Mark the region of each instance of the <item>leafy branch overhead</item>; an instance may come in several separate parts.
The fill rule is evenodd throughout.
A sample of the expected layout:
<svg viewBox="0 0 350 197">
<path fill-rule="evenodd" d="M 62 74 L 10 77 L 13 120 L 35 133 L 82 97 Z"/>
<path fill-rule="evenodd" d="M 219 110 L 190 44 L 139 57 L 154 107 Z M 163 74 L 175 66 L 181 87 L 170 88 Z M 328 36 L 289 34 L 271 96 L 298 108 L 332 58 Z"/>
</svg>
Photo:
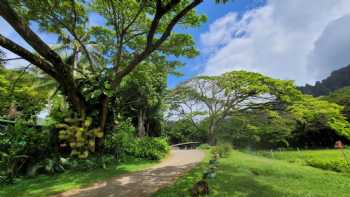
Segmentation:
<svg viewBox="0 0 350 197">
<path fill-rule="evenodd" d="M 174 71 L 181 63 L 175 60 L 169 60 L 168 55 L 193 57 L 198 54 L 191 36 L 187 34 L 175 32 L 174 28 L 177 24 L 184 28 L 196 27 L 206 20 L 206 16 L 196 13 L 194 8 L 203 2 L 203 0 L 169 0 L 165 1 L 127 0 L 95 0 L 91 1 L 75 0 L 0 0 L 0 16 L 6 20 L 13 28 L 30 46 L 35 51 L 32 51 L 18 43 L 0 34 L 0 46 L 14 53 L 39 68 L 57 82 L 62 92 L 66 97 L 74 111 L 80 115 L 83 119 L 95 110 L 96 103 L 100 104 L 98 111 L 99 116 L 95 122 L 100 122 L 99 126 L 103 131 L 107 122 L 108 107 L 116 98 L 116 93 L 123 79 L 142 62 L 146 64 L 159 64 L 168 72 Z M 51 33 L 57 36 L 57 42 L 54 46 L 46 43 L 31 26 L 32 23 L 36 23 L 40 31 Z"/>
</svg>

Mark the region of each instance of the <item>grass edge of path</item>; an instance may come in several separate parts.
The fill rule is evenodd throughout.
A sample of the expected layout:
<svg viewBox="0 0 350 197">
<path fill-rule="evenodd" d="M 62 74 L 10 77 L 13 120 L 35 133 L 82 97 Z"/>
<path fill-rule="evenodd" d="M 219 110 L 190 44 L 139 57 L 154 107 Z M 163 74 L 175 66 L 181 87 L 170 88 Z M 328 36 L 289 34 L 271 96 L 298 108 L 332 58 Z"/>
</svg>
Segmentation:
<svg viewBox="0 0 350 197">
<path fill-rule="evenodd" d="M 113 177 L 128 173 L 135 172 L 147 169 L 155 165 L 168 158 L 170 154 L 163 159 L 159 161 L 144 160 L 136 159 L 135 160 L 117 164 L 109 166 L 105 169 L 95 169 L 88 171 L 67 171 L 63 173 L 50 176 L 46 175 L 41 175 L 37 177 L 33 178 L 28 178 L 20 180 L 16 183 L 12 185 L 6 185 L 0 186 L 0 197 L 14 197 L 18 196 L 23 197 L 41 197 L 48 196 L 74 189 L 82 188 L 97 182 L 112 178 Z"/>
</svg>

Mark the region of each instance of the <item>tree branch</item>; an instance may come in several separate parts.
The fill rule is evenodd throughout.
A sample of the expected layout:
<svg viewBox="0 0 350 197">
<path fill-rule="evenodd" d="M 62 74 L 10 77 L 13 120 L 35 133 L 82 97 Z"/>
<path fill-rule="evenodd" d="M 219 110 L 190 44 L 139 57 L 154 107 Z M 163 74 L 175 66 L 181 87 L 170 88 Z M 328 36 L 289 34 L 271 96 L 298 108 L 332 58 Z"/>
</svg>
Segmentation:
<svg viewBox="0 0 350 197">
<path fill-rule="evenodd" d="M 55 52 L 36 34 L 20 19 L 16 12 L 12 9 L 7 0 L 0 0 L 0 16 L 2 16 L 16 31 L 26 42 L 32 46 L 34 50 L 36 50 L 39 54 L 50 62 L 54 65 L 58 65 L 64 67 L 66 67 L 65 66 L 60 56 Z"/>
<path fill-rule="evenodd" d="M 34 65 L 35 65 L 41 69 L 48 74 L 55 78 L 57 77 L 57 73 L 54 70 L 51 64 L 39 56 L 36 55 L 32 53 L 20 46 L 15 43 L 7 38 L 0 34 L 0 46 L 4 47 L 5 48 L 19 56 L 22 57 L 29 62 Z"/>
<path fill-rule="evenodd" d="M 135 54 L 133 60 L 130 61 L 126 68 L 118 72 L 114 81 L 114 85 L 130 72 L 142 61 L 150 54 L 156 49 L 170 36 L 171 32 L 174 27 L 187 13 L 198 5 L 204 1 L 202 0 L 195 0 L 188 5 L 173 18 L 167 26 L 164 32 L 160 38 L 153 44 L 154 35 L 158 27 L 160 20 L 164 14 L 177 5 L 181 1 L 177 0 L 173 0 L 164 7 L 161 5 L 161 1 L 159 0 L 157 2 L 157 7 L 155 16 L 152 22 L 151 27 L 149 33 L 147 37 L 147 43 L 145 49 L 140 54 Z"/>
</svg>

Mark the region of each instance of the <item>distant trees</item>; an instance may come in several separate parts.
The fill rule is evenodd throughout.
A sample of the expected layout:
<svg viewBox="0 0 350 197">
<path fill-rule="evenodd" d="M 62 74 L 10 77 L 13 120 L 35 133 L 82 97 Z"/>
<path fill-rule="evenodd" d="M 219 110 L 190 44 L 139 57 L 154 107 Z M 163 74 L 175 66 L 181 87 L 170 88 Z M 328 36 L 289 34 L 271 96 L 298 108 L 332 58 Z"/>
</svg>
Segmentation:
<svg viewBox="0 0 350 197">
<path fill-rule="evenodd" d="M 291 81 L 278 80 L 267 77 L 257 73 L 242 71 L 232 71 L 219 76 L 210 77 L 204 76 L 194 78 L 180 85 L 171 92 L 170 99 L 171 107 L 169 113 L 173 119 L 171 124 L 182 129 L 184 133 L 190 133 L 198 139 L 202 139 L 192 133 L 194 127 L 200 133 L 206 129 L 208 142 L 215 145 L 218 139 L 222 141 L 229 141 L 237 146 L 248 146 L 249 144 L 257 148 L 267 148 L 297 146 L 331 146 L 337 139 L 350 140 L 350 124 L 343 115 L 341 106 L 324 100 L 307 95 L 303 95 L 300 91 L 298 91 Z M 173 122 L 177 119 L 180 126 Z M 186 127 L 190 123 L 194 126 L 186 128 Z"/>
<path fill-rule="evenodd" d="M 346 116 L 348 121 L 350 121 L 350 86 L 345 86 L 347 87 L 341 88 L 339 89 L 322 98 L 322 99 L 326 100 L 330 102 L 336 103 L 339 105 L 343 106 L 342 113 Z"/>
<path fill-rule="evenodd" d="M 221 76 L 213 77 L 197 77 L 183 84 L 174 90 L 172 95 L 173 101 L 173 106 L 172 110 L 179 116 L 189 118 L 196 127 L 199 120 L 205 118 L 207 123 L 208 140 L 210 144 L 216 144 L 216 130 L 218 125 L 227 117 L 232 116 L 236 113 L 260 109 L 274 109 L 283 108 L 285 104 L 291 102 L 299 96 L 300 92 L 294 88 L 293 83 L 289 81 L 278 80 L 267 77 L 257 73 L 242 71 L 235 71 L 226 73 Z"/>
<path fill-rule="evenodd" d="M 156 136 L 162 135 L 161 134 L 164 106 L 163 102 L 165 97 L 167 82 L 168 71 L 172 68 L 167 68 L 162 65 L 147 63 L 140 65 L 124 79 L 118 92 L 118 98 L 115 104 L 117 112 L 124 117 L 132 118 L 135 125 L 137 125 L 137 133 L 139 137 L 144 137 L 145 135 Z"/>
<path fill-rule="evenodd" d="M 339 105 L 307 95 L 304 95 L 301 99 L 297 101 L 292 105 L 288 107 L 288 111 L 292 114 L 294 118 L 297 122 L 297 128 L 294 134 L 294 140 L 297 140 L 296 144 L 306 144 L 310 146 L 333 146 L 335 141 L 340 139 L 350 141 L 350 125 L 346 118 L 342 113 L 343 107 Z"/>
<path fill-rule="evenodd" d="M 253 110 L 249 111 L 235 114 L 234 116 L 229 117 L 222 122 L 218 127 L 218 138 L 227 142 L 232 143 L 235 147 L 242 148 L 247 148 L 245 147 L 253 148 L 268 149 L 272 148 L 287 147 L 291 145 L 289 141 L 291 140 L 292 134 L 296 128 L 296 123 L 291 114 L 284 112 L 280 112 L 268 110 Z"/>
</svg>

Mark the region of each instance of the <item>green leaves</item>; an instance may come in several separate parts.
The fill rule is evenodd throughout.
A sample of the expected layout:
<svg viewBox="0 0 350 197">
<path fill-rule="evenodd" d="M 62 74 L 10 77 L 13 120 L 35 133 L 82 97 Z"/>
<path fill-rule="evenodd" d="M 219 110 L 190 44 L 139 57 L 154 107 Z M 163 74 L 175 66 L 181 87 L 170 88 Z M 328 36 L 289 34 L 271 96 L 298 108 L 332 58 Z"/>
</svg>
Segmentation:
<svg viewBox="0 0 350 197">
<path fill-rule="evenodd" d="M 0 69 L 0 116 L 7 117 L 9 113 L 11 106 L 15 106 L 15 108 L 18 113 L 18 117 L 21 116 L 25 119 L 29 119 L 34 120 L 36 119 L 35 115 L 41 111 L 45 106 L 47 102 L 47 98 L 50 90 L 46 87 L 42 87 L 43 80 L 36 78 L 38 77 L 35 73 L 26 71 L 5 69 Z"/>
<path fill-rule="evenodd" d="M 315 122 L 318 122 L 334 130 L 338 135 L 346 137 L 348 139 L 350 139 L 350 123 L 346 121 L 346 118 L 342 114 L 342 109 L 344 108 L 334 103 L 332 103 L 319 99 L 313 97 L 308 95 L 304 95 L 302 99 L 298 101 L 291 105 L 288 109 L 294 116 L 296 120 L 303 124 L 307 126 Z"/>
<path fill-rule="evenodd" d="M 61 142 L 61 146 L 64 147 L 69 146 L 71 149 L 71 156 L 76 156 L 79 158 L 84 159 L 88 157 L 90 152 L 95 152 L 95 142 L 96 138 L 102 138 L 104 134 L 100 128 L 93 128 L 93 119 L 90 117 L 88 117 L 84 120 L 80 119 L 70 119 L 68 118 L 64 121 L 67 123 L 60 123 L 56 125 L 56 128 L 61 129 L 59 132 L 59 138 Z"/>
</svg>

